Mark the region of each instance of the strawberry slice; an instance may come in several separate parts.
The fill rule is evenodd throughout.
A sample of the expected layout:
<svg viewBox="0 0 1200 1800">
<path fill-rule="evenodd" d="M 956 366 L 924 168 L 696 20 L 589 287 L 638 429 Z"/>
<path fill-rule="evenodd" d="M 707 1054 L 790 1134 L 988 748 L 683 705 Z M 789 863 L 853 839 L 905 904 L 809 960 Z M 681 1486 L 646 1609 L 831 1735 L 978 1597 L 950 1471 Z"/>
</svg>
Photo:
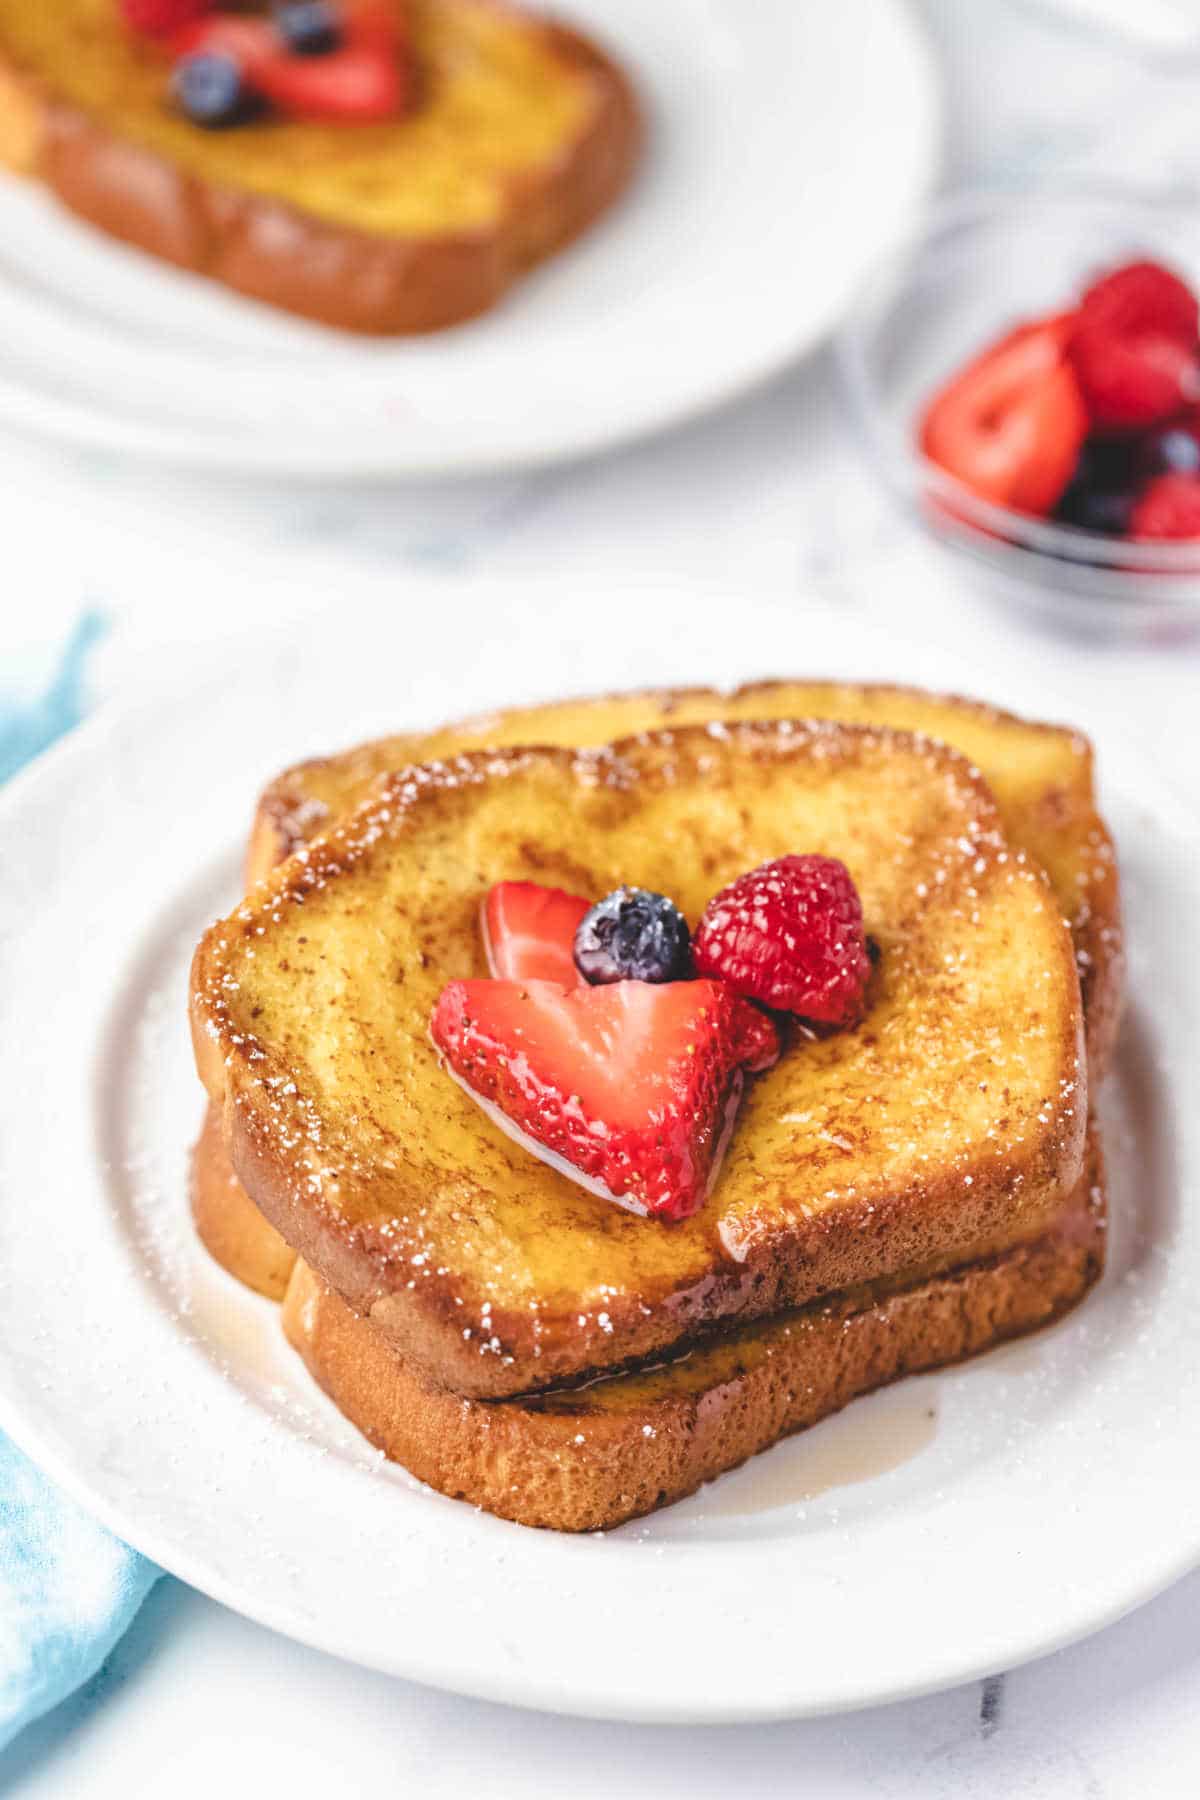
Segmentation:
<svg viewBox="0 0 1200 1800">
<path fill-rule="evenodd" d="M 166 37 L 211 10 L 212 0 L 119 0 L 119 9 L 126 24 L 136 31 L 153 37 Z"/>
<path fill-rule="evenodd" d="M 1110 272 L 1084 293 L 1070 347 L 1070 357 L 1094 426 L 1105 431 L 1134 431 L 1150 427 L 1171 416 L 1200 395 L 1200 310 L 1195 295 L 1181 279 L 1160 265 L 1142 260 Z"/>
<path fill-rule="evenodd" d="M 394 46 L 385 51 L 371 39 L 355 42 L 352 28 L 348 27 L 343 47 L 318 57 L 284 54 L 256 72 L 254 80 L 261 93 L 281 111 L 296 119 L 362 122 L 379 121 L 397 117 L 403 109 L 407 86 L 405 72 Z"/>
<path fill-rule="evenodd" d="M 482 930 L 489 969 L 494 977 L 520 981 L 547 980 L 571 988 L 584 980 L 575 967 L 573 951 L 576 932 L 583 917 L 590 910 L 591 902 L 560 889 L 523 881 L 508 881 L 494 885 L 486 897 L 482 913 Z"/>
<path fill-rule="evenodd" d="M 1017 328 L 968 365 L 934 396 L 922 419 L 919 434 L 923 452 L 982 499 L 1027 513 L 1048 514 L 1067 487 L 1088 428 L 1088 416 L 1074 374 L 1064 358 L 1075 315 L 1060 314 Z"/>
<path fill-rule="evenodd" d="M 171 43 L 179 56 L 208 51 L 223 53 L 237 60 L 249 85 L 280 111 L 296 119 L 367 122 L 397 117 L 403 109 L 408 91 L 408 59 L 396 19 L 388 13 L 365 7 L 346 10 L 340 47 L 317 57 L 291 52 L 270 19 L 218 14 L 198 21 L 175 33 Z"/>
<path fill-rule="evenodd" d="M 247 78 L 253 80 L 261 66 L 285 54 L 279 34 L 269 19 L 220 13 L 199 18 L 183 26 L 171 35 L 171 49 L 179 58 L 202 52 L 210 52 L 229 56 L 237 61 Z"/>
<path fill-rule="evenodd" d="M 738 998 L 725 983 L 704 981 L 652 984 L 632 981 L 570 988 L 544 981 L 467 980 L 449 983 L 436 1002 L 430 1029 L 452 1072 L 502 1127 L 537 1155 L 600 1196 L 663 1220 L 681 1220 L 698 1210 L 712 1187 L 742 1090 L 744 1066 L 762 1067 L 771 1023 Z"/>
</svg>

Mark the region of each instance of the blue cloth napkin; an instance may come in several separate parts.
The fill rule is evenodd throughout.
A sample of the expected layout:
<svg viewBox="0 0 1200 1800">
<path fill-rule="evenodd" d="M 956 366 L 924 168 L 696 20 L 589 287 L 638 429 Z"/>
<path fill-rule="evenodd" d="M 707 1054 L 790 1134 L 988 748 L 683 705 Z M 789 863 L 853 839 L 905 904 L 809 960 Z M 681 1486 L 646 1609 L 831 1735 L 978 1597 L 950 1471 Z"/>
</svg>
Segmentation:
<svg viewBox="0 0 1200 1800">
<path fill-rule="evenodd" d="M 59 1491 L 6 1439 L 0 1434 L 0 1746 L 77 1689 L 98 1670 L 131 1621 L 161 1570 L 93 1521 Z"/>
<path fill-rule="evenodd" d="M 98 1670 L 127 1628 L 161 1570 L 99 1526 L 48 1481 L 21 1452 L 0 1434 L 0 1746 L 87 1681 Z M 45 691 L 30 702 L 0 702 L 0 782 L 78 722 L 83 710 L 83 678 L 89 651 L 104 631 L 103 619 L 89 613 L 78 624 Z"/>
</svg>

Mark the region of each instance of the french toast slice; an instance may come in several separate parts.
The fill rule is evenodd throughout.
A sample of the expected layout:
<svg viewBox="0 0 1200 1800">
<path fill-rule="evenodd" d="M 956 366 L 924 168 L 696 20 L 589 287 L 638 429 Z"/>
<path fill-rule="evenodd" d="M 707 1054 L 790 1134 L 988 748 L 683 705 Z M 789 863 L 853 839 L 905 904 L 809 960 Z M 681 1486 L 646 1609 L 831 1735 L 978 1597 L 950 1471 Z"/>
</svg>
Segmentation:
<svg viewBox="0 0 1200 1800">
<path fill-rule="evenodd" d="M 1124 964 L 1118 873 L 1112 839 L 1096 808 L 1092 746 L 1082 734 L 1069 728 L 1029 721 L 979 702 L 900 686 L 772 680 L 725 692 L 709 688 L 650 690 L 495 712 L 422 734 L 395 735 L 288 769 L 269 784 L 258 804 L 247 856 L 247 886 L 253 886 L 280 861 L 362 800 L 376 776 L 406 766 L 482 748 L 527 744 L 598 745 L 636 733 L 717 720 L 826 718 L 920 732 L 956 748 L 980 769 L 998 804 L 1008 837 L 1046 871 L 1072 929 L 1083 996 L 1090 1076 L 1098 1082 L 1110 1060 L 1119 1024 Z"/>
<path fill-rule="evenodd" d="M 886 729 L 784 721 L 672 731 L 581 754 L 553 748 L 473 755 L 391 776 L 347 822 L 296 855 L 201 941 L 193 964 L 192 1013 L 198 1068 L 221 1113 L 235 1174 L 284 1239 L 430 1379 L 468 1395 L 513 1394 L 662 1352 L 716 1323 L 761 1317 L 870 1280 L 933 1274 L 1038 1237 L 1079 1180 L 1086 1102 L 1079 995 L 1069 937 L 1043 874 L 1007 844 L 995 804 L 978 773 L 943 744 Z M 523 876 L 599 895 L 625 880 L 673 894 L 690 917 L 732 876 L 799 845 L 842 858 L 855 878 L 881 959 L 862 1026 L 816 1043 L 800 1042 L 749 1091 L 717 1189 L 694 1218 L 668 1229 L 606 1205 L 511 1143 L 441 1070 L 428 1033 L 429 1012 L 445 980 L 483 972 L 476 913 L 492 881 Z"/>
<path fill-rule="evenodd" d="M 251 122 L 224 132 L 204 131 L 167 104 L 168 63 L 162 52 L 122 26 L 114 0 L 0 0 L 0 162 L 43 180 L 70 209 L 116 237 L 262 301 L 349 331 L 380 334 L 430 332 L 487 310 L 523 271 L 568 243 L 613 202 L 634 170 L 643 134 L 631 82 L 613 60 L 578 33 L 497 0 L 404 0 L 419 76 L 416 103 L 406 116 L 382 123 Z M 401 0 L 372 0 L 397 11 Z"/>
<path fill-rule="evenodd" d="M 285 1333 L 337 1407 L 383 1452 L 439 1491 L 519 1523 L 568 1531 L 604 1530 L 673 1502 L 782 1439 L 820 1421 L 856 1398 L 905 1375 L 942 1367 L 1047 1324 L 1080 1302 L 1103 1268 L 1105 1235 L 1104 1174 L 1097 1131 L 1090 1128 L 1085 1171 L 1078 1188 L 1042 1237 L 983 1261 L 906 1286 L 868 1285 L 697 1344 L 683 1360 L 565 1390 L 501 1400 L 466 1399 L 438 1387 L 396 1351 L 303 1262 L 296 1264 L 282 1309 Z"/>
</svg>

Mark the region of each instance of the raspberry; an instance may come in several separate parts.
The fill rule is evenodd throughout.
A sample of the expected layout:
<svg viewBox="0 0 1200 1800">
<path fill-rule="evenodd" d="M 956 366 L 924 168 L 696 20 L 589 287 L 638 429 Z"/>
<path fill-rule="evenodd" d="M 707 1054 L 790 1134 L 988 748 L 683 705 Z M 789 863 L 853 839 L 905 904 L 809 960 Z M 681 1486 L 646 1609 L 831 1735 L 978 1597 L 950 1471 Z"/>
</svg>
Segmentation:
<svg viewBox="0 0 1200 1800">
<path fill-rule="evenodd" d="M 736 996 L 733 1016 L 735 1053 L 740 1063 L 751 1073 L 760 1073 L 773 1066 L 778 1061 L 780 1053 L 779 1030 L 771 1017 L 743 998 Z"/>
<path fill-rule="evenodd" d="M 1194 294 L 1182 279 L 1160 264 L 1147 260 L 1125 264 L 1097 280 L 1085 292 L 1080 303 L 1079 325 L 1101 326 L 1121 337 L 1148 331 L 1185 344 L 1194 344 L 1200 324 L 1200 307 Z"/>
<path fill-rule="evenodd" d="M 1117 269 L 1094 284 L 1083 296 L 1069 352 L 1093 424 L 1106 430 L 1131 431 L 1150 427 L 1176 413 L 1200 393 L 1200 366 L 1197 361 L 1199 324 L 1197 300 L 1185 283 L 1168 270 L 1152 262 L 1136 262 Z"/>
<path fill-rule="evenodd" d="M 1135 540 L 1179 540 L 1200 538 L 1200 478 L 1183 474 L 1164 474 L 1150 481 L 1135 504 L 1130 519 L 1129 535 Z"/>
<path fill-rule="evenodd" d="M 845 865 L 836 859 L 811 854 L 787 856 L 748 872 L 714 897 L 705 909 L 692 942 L 696 974 L 724 979 L 741 994 L 771 1008 L 793 1012 L 817 1023 L 848 1025 L 859 1016 L 870 970 L 859 895 Z"/>
<path fill-rule="evenodd" d="M 212 11 L 212 0 L 118 0 L 125 23 L 136 31 L 153 36 L 167 36 Z"/>
</svg>

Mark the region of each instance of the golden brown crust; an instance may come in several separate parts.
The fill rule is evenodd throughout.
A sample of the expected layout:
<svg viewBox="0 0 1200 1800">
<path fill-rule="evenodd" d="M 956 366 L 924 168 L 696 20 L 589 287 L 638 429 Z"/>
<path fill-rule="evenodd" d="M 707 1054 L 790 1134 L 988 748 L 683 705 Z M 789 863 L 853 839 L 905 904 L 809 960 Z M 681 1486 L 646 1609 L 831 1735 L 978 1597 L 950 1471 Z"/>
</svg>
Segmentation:
<svg viewBox="0 0 1200 1800">
<path fill-rule="evenodd" d="M 603 1530 L 673 1502 L 785 1437 L 813 1425 L 858 1397 L 905 1375 L 947 1365 L 1045 1325 L 1078 1303 L 1099 1275 L 1104 1261 L 1104 1190 L 1098 1138 L 1092 1131 L 1085 1180 L 1053 1229 L 1036 1241 L 976 1265 L 886 1295 L 852 1294 L 741 1331 L 694 1351 L 687 1361 L 652 1373 L 631 1373 L 567 1393 L 494 1401 L 466 1399 L 432 1385 L 302 1263 L 298 1263 L 284 1303 L 283 1328 L 314 1376 L 346 1416 L 384 1453 L 438 1490 L 525 1525 L 572 1531 Z"/>
<path fill-rule="evenodd" d="M 222 1113 L 235 1170 L 254 1200 L 297 1251 L 430 1376 L 463 1393 L 502 1395 L 656 1352 L 721 1319 L 759 1317 L 888 1273 L 949 1267 L 1039 1234 L 1079 1176 L 1084 1118 L 1078 993 L 1068 939 L 1046 902 L 1044 881 L 1007 852 L 983 781 L 946 747 L 894 733 L 831 725 L 793 726 L 739 726 L 716 735 L 701 727 L 635 740 L 602 757 L 553 750 L 467 757 L 382 783 L 376 801 L 283 868 L 235 917 L 212 930 L 196 954 L 192 1000 L 198 1067 Z M 980 833 L 978 858 L 954 851 L 982 895 L 1019 885 L 1020 930 L 1036 948 L 1039 980 L 1048 983 L 1040 1030 L 1054 1074 L 1036 1100 L 997 1092 L 980 1106 L 1001 1105 L 1005 1130 L 982 1154 L 947 1152 L 900 1185 L 891 1173 L 846 1191 L 833 1206 L 779 1208 L 753 1168 L 721 1183 L 720 1200 L 664 1240 L 662 1230 L 592 1201 L 562 1180 L 533 1203 L 541 1165 L 527 1171 L 505 1223 L 458 1178 L 438 1193 L 389 1191 L 395 1178 L 368 1157 L 337 1155 L 332 1135 L 322 1135 L 321 1159 L 338 1167 L 336 1204 L 321 1199 L 323 1176 L 312 1161 L 312 1118 L 280 1098 L 287 1079 L 240 1010 L 249 1000 L 225 1004 L 239 945 L 264 950 L 258 924 L 304 907 L 304 931 L 326 892 L 359 867 L 372 877 L 380 843 L 407 846 L 425 815 L 454 836 L 460 828 L 457 810 L 485 783 L 508 820 L 515 799 L 505 779 L 580 783 L 601 795 L 673 793 L 688 782 L 748 782 L 761 795 L 774 767 L 791 800 L 802 768 L 823 796 L 840 758 L 869 791 L 909 767 L 917 790 L 954 809 L 944 843 L 961 846 L 968 816 Z M 475 1263 L 479 1230 L 499 1231 L 491 1255 L 508 1255 L 518 1277 L 512 1297 L 490 1280 L 488 1305 L 448 1245 L 464 1235 Z M 543 1293 L 545 1282 L 524 1258 L 559 1238 L 570 1239 L 572 1261 L 560 1296 L 531 1313 L 520 1291 Z M 945 871 L 903 929 L 933 932 L 930 906 L 952 908 L 937 916 L 938 962 L 962 891 Z M 930 1023 L 916 1009 L 902 1041 L 926 1085 L 933 1040 L 916 1041 Z M 580 1305 L 589 1256 L 614 1289 L 606 1307 Z M 413 965 L 400 997 L 423 1020 L 425 1000 Z M 850 1050 L 845 1036 L 808 1051 L 813 1067 Z M 849 1115 L 830 1146 L 805 1149 L 804 1159 L 841 1156 Z M 426 1099 L 434 1108 L 458 1105 L 443 1076 Z M 477 1324 L 486 1311 L 493 1354 L 481 1356 Z M 898 866 L 875 875 L 901 883 L 902 907 L 911 875 Z M 406 1143 L 394 1139 L 398 1165 L 405 1182 Z M 441 900 L 429 901 L 438 922 L 451 915 Z M 1009 1012 L 987 1026 L 1011 1032 Z M 899 947 L 889 960 L 899 975 L 905 963 Z M 1009 936 L 1004 962 L 1019 949 Z"/>
<path fill-rule="evenodd" d="M 981 769 L 997 795 L 1009 837 L 1046 868 L 1072 927 L 1083 999 L 1090 1075 L 1098 1083 L 1110 1064 L 1119 1026 L 1124 982 L 1123 928 L 1117 863 L 1110 834 L 1095 808 L 1092 746 L 1070 728 L 1032 722 L 975 700 L 888 684 L 774 680 L 750 683 L 728 692 L 707 688 L 654 689 L 598 696 L 469 719 L 426 733 L 395 736 L 294 766 L 275 778 L 259 799 L 246 858 L 247 888 L 363 798 L 372 780 L 386 770 L 484 747 L 539 742 L 589 745 L 699 717 L 783 716 L 839 717 L 925 731 L 964 751 Z M 1062 752 L 1042 784 L 1006 791 L 1006 740 L 1013 735 L 1022 740 L 1039 736 Z"/>
<path fill-rule="evenodd" d="M 583 128 L 552 162 L 509 181 L 503 213 L 492 227 L 435 235 L 378 235 L 329 223 L 274 198 L 208 181 L 184 170 L 159 153 L 122 136 L 18 67 L 0 44 L 0 161 L 42 179 L 72 211 L 119 239 L 259 300 L 341 329 L 378 336 L 436 331 L 489 310 L 521 274 L 577 237 L 609 207 L 628 183 L 640 155 L 644 129 L 637 98 L 625 71 L 594 44 L 566 26 L 525 16 L 513 8 L 513 17 L 541 38 L 570 74 L 587 85 L 589 99 Z"/>
<path fill-rule="evenodd" d="M 190 1194 L 193 1219 L 200 1239 L 217 1262 L 245 1285 L 277 1302 L 283 1299 L 297 1256 L 255 1206 L 232 1171 L 224 1146 L 219 1112 L 210 1104 L 190 1161 Z"/>
<path fill-rule="evenodd" d="M 1077 904 L 1067 917 L 1074 943 L 1084 1015 L 1089 1077 L 1096 1089 L 1112 1066 L 1123 1012 L 1126 963 L 1122 901 L 1115 847 L 1107 827 L 1098 817 L 1089 832 L 1090 854 Z"/>
</svg>

